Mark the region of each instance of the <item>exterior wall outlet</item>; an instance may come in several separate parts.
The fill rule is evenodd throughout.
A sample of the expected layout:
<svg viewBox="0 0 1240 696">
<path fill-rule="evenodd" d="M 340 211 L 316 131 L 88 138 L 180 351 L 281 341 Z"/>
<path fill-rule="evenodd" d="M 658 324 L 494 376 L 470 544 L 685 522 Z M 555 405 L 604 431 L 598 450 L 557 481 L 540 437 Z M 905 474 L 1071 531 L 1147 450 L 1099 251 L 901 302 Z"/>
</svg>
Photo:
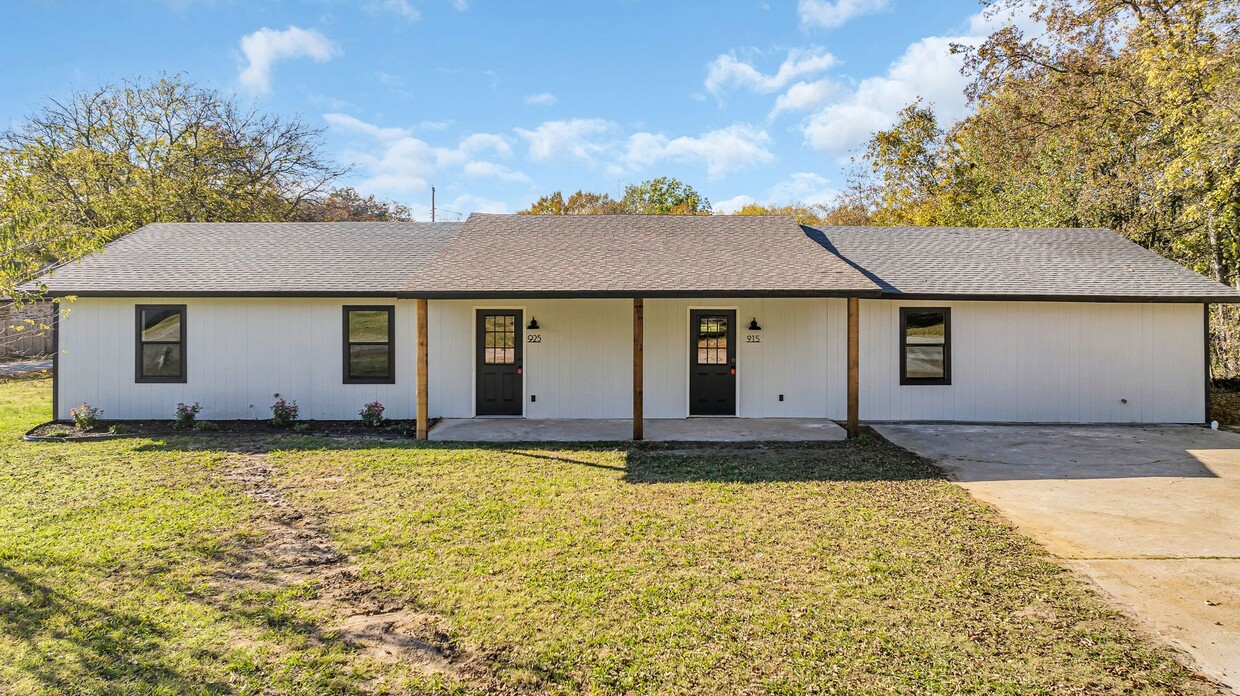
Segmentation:
<svg viewBox="0 0 1240 696">
<path fill-rule="evenodd" d="M 778 397 L 778 401 L 783 402 L 785 399 L 784 394 L 779 394 Z"/>
<path fill-rule="evenodd" d="M 531 395 L 530 397 L 530 401 L 532 402 L 536 402 L 536 395 Z"/>
</svg>

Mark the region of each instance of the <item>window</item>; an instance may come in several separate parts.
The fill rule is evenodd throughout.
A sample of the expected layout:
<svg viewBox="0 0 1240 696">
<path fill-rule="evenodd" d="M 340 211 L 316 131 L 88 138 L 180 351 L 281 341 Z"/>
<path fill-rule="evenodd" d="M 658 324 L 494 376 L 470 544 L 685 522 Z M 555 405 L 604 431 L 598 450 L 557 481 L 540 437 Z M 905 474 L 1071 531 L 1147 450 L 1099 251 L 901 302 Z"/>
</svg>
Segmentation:
<svg viewBox="0 0 1240 696">
<path fill-rule="evenodd" d="M 510 314 L 506 315 L 488 315 L 484 316 L 483 324 L 484 338 L 484 364 L 507 365 L 516 364 L 516 317 Z"/>
<path fill-rule="evenodd" d="M 395 383 L 394 352 L 394 308 L 390 306 L 345 306 L 344 311 L 344 344 L 343 348 L 344 368 L 343 383 Z"/>
<path fill-rule="evenodd" d="M 949 385 L 951 374 L 950 345 L 950 308 L 917 308 L 905 307 L 900 309 L 901 357 L 900 384 L 905 385 Z"/>
<path fill-rule="evenodd" d="M 728 361 L 728 336 L 729 332 L 728 321 L 729 317 L 725 315 L 702 315 L 698 317 L 697 342 L 697 365 L 726 365 Z"/>
<path fill-rule="evenodd" d="M 186 335 L 186 305 L 137 305 L 136 310 L 136 382 L 186 383 L 185 339 Z"/>
</svg>

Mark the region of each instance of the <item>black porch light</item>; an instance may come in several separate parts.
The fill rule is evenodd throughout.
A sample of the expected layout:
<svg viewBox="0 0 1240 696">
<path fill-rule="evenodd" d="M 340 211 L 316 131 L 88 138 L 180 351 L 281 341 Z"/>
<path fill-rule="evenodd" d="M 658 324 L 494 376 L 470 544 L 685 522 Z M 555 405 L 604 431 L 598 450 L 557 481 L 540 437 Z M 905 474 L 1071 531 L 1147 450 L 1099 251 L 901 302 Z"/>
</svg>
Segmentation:
<svg viewBox="0 0 1240 696">
<path fill-rule="evenodd" d="M 527 326 L 527 330 L 539 330 L 540 328 L 536 318 L 531 317 L 531 319 Z"/>
<path fill-rule="evenodd" d="M 748 327 L 748 331 L 760 331 L 762 330 L 755 317 L 751 321 Z"/>
</svg>

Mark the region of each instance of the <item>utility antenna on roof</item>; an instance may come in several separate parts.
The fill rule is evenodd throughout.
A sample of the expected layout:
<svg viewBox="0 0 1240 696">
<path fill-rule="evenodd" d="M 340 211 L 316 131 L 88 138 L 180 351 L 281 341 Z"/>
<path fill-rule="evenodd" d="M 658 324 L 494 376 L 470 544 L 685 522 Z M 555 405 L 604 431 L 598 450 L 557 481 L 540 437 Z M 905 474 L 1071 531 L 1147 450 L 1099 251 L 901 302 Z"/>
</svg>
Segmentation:
<svg viewBox="0 0 1240 696">
<path fill-rule="evenodd" d="M 435 222 L 436 211 L 435 210 L 435 198 L 436 190 L 434 184 L 431 188 L 432 194 L 431 217 L 431 221 Z"/>
</svg>

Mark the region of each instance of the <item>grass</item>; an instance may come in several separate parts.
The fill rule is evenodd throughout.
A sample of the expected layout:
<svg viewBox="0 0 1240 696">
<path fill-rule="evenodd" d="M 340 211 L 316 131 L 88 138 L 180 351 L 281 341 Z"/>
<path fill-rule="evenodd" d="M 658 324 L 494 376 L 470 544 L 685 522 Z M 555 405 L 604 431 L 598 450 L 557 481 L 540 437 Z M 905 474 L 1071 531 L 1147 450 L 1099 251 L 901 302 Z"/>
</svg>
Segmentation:
<svg viewBox="0 0 1240 696">
<path fill-rule="evenodd" d="M 395 603 L 432 615 L 461 652 L 478 655 L 491 677 L 515 689 L 556 693 L 1055 692 L 1205 692 L 1164 650 L 1148 644 L 1075 578 L 924 461 L 879 440 L 798 447 L 454 447 L 286 437 L 267 439 L 267 461 L 291 505 L 317 516 L 366 581 Z M 467 673 L 440 675 L 372 660 L 334 637 L 312 584 L 237 595 L 221 593 L 212 579 L 258 541 L 262 509 L 227 477 L 230 439 L 197 436 L 81 443 L 19 443 L 19 432 L 46 418 L 48 382 L 0 382 L 0 693 L 231 693 L 470 692 L 486 688 Z"/>
</svg>

